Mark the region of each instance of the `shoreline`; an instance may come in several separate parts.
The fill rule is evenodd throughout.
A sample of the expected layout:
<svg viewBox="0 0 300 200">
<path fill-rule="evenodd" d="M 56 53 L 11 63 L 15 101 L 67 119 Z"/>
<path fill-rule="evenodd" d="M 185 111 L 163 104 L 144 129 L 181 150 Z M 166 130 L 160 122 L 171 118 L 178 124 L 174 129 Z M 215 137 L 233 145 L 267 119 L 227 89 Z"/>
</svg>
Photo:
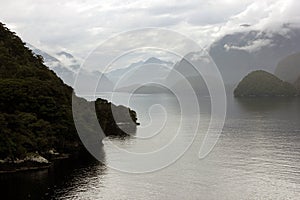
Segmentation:
<svg viewBox="0 0 300 200">
<path fill-rule="evenodd" d="M 69 154 L 63 154 L 61 155 L 55 156 L 50 159 L 45 159 L 48 161 L 46 162 L 40 162 L 29 160 L 30 161 L 12 162 L 8 162 L 0 163 L 0 175 L 3 174 L 11 174 L 20 172 L 35 171 L 46 169 L 48 169 L 52 166 L 53 166 L 54 161 L 68 159 L 72 156 Z"/>
<path fill-rule="evenodd" d="M 54 164 L 50 163 L 49 164 L 49 165 L 42 166 L 38 166 L 26 167 L 14 168 L 11 170 L 0 170 L 0 175 L 3 174 L 11 174 L 20 172 L 35 171 L 41 170 L 43 169 L 47 169 L 49 168 Z"/>
</svg>

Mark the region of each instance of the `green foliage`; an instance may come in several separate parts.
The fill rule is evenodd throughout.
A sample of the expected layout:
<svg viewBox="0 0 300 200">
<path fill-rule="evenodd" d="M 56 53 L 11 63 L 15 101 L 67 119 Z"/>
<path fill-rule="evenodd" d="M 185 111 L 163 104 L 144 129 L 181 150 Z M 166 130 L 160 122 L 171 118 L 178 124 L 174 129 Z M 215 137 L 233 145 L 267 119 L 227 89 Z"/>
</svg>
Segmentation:
<svg viewBox="0 0 300 200">
<path fill-rule="evenodd" d="M 234 92 L 234 96 L 237 97 L 249 97 L 254 96 L 252 97 L 274 96 L 296 96 L 297 93 L 295 87 L 293 86 L 289 83 L 281 80 L 275 76 L 267 72 L 260 70 L 252 72 L 245 77 L 238 85 Z"/>
<path fill-rule="evenodd" d="M 117 124 L 127 123 L 131 127 L 135 127 L 137 119 L 136 112 L 126 107 L 122 106 L 116 106 L 113 104 L 109 103 L 105 100 L 99 99 L 95 102 L 96 109 L 96 113 L 99 121 L 102 128 L 105 129 L 106 134 L 110 136 L 115 136 L 119 135 L 126 136 L 126 134 L 122 132 L 119 128 Z M 108 120 L 110 119 L 115 119 L 113 120 Z M 127 129 L 129 132 L 131 131 Z"/>
<path fill-rule="evenodd" d="M 0 159 L 8 157 L 14 159 L 23 157 L 28 153 L 37 151 L 41 154 L 45 153 L 53 148 L 60 152 L 72 152 L 80 147 L 81 143 L 77 134 L 72 115 L 72 98 L 73 90 L 68 86 L 43 64 L 43 58 L 40 56 L 35 56 L 14 33 L 10 32 L 4 25 L 0 23 L 0 108 Z M 101 108 L 97 109 L 100 122 L 105 127 L 105 133 L 110 134 L 119 134 L 116 128 L 112 129 L 116 132 L 110 132 L 108 128 L 117 125 L 110 114 L 107 114 L 111 104 L 102 100 L 97 100 L 103 102 Z M 131 111 L 132 119 L 136 120 L 135 112 Z M 88 103 L 83 99 L 79 99 L 83 102 Z M 87 116 L 90 114 L 85 112 Z"/>
</svg>

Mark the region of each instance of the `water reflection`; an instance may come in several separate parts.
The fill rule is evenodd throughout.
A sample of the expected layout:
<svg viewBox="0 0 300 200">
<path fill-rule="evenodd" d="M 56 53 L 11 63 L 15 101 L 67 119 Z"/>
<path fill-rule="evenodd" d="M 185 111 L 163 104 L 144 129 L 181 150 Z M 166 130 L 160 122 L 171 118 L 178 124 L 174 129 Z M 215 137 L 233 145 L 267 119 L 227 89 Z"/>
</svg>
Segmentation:
<svg viewBox="0 0 300 200">
<path fill-rule="evenodd" d="M 43 199 L 49 199 L 54 196 L 60 196 L 65 197 L 78 195 L 79 190 L 83 190 L 88 180 L 97 179 L 97 185 L 101 185 L 101 177 L 106 173 L 106 169 L 105 165 L 96 160 L 86 153 L 78 155 L 69 159 L 54 161 L 53 165 L 49 169 L 45 169 L 34 171 L 23 172 L 8 174 L 0 174 L 0 185 L 1 199 L 13 199 L 15 200 L 34 199 L 38 200 Z M 100 152 L 102 159 L 105 160 L 105 154 L 102 147 Z M 65 190 L 62 188 L 69 188 Z M 72 187 L 75 190 L 71 190 Z"/>
<path fill-rule="evenodd" d="M 30 194 L 32 199 L 74 199 L 78 200 L 95 199 L 143 199 L 147 200 L 154 199 L 164 199 L 168 200 L 179 199 L 292 199 L 299 199 L 300 193 L 300 99 L 286 99 L 282 98 L 257 100 L 253 99 L 235 99 L 229 96 L 227 120 L 222 134 L 216 146 L 206 159 L 202 160 L 198 159 L 199 148 L 202 142 L 201 138 L 206 132 L 210 116 L 209 108 L 200 115 L 202 120 L 197 137 L 189 150 L 176 162 L 167 168 L 153 173 L 134 175 L 113 170 L 102 165 L 97 162 L 85 162 L 81 159 L 76 161 L 68 162 L 60 161 L 50 170 L 0 176 L 0 186 L 3 199 L 27 199 Z M 176 100 L 165 96 L 140 96 L 132 98 L 132 104 L 139 115 L 139 119 L 143 123 L 150 119 L 146 116 L 149 106 L 160 101 L 167 109 L 169 116 L 166 128 L 166 135 L 161 135 L 158 142 L 166 140 L 172 135 L 172 127 L 177 127 L 179 117 L 191 118 L 195 115 L 181 116 Z M 157 142 L 147 146 L 133 137 L 128 139 L 113 139 L 115 144 L 128 151 L 133 150 L 142 152 L 157 145 Z M 110 160 L 121 162 L 126 159 L 108 145 L 104 145 L 107 164 Z M 154 109 L 152 113 L 154 127 L 160 125 L 165 116 L 160 109 Z M 192 135 L 188 122 L 182 129 L 182 142 L 188 141 Z M 209 99 L 204 98 L 200 103 L 205 109 L 205 104 L 209 105 Z M 138 126 L 137 135 L 148 135 L 142 131 Z M 118 103 L 123 104 L 121 98 Z M 164 159 L 160 157 L 154 159 Z"/>
<path fill-rule="evenodd" d="M 272 111 L 279 109 L 286 108 L 290 107 L 290 104 L 292 104 L 299 100 L 300 99 L 281 97 L 283 98 L 265 97 L 263 98 L 236 98 L 235 100 L 241 108 L 245 109 L 245 111 L 258 111 L 262 112 L 270 110 L 274 110 Z"/>
</svg>

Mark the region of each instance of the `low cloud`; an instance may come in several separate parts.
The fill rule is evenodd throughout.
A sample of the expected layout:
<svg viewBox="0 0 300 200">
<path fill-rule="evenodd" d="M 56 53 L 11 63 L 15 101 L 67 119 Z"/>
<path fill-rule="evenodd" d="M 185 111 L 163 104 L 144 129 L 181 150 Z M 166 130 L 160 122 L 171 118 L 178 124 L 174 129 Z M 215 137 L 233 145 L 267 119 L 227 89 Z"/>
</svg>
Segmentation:
<svg viewBox="0 0 300 200">
<path fill-rule="evenodd" d="M 25 0 L 21 1 L 13 0 L 8 1 L 0 0 L 0 20 L 22 37 L 22 39 L 47 52 L 52 53 L 63 51 L 69 52 L 78 57 L 84 58 L 92 50 L 108 38 L 118 33 L 134 29 L 146 27 L 159 27 L 166 28 L 177 31 L 190 37 L 203 47 L 207 47 L 217 39 L 229 33 L 240 31 L 247 31 L 251 29 L 262 30 L 277 32 L 284 35 L 289 32 L 282 28 L 282 24 L 287 23 L 298 25 L 300 21 L 300 15 L 298 9 L 300 6 L 300 2 L 296 0 L 268 0 L 264 1 L 246 0 L 242 1 L 236 0 L 211 0 L 205 1 L 193 0 L 183 1 L 171 0 L 165 1 L 161 0 L 145 1 L 130 0 L 126 1 L 114 0 L 110 1 L 90 0 L 71 0 L 67 1 L 55 0 L 51 1 L 43 0 L 38 1 L 34 0 Z M 244 47 L 226 47 L 229 48 L 243 48 L 248 51 L 252 51 L 259 48 L 259 42 L 265 45 L 271 41 L 259 41 L 259 40 Z M 241 27 L 240 24 L 248 24 L 252 26 Z"/>
<path fill-rule="evenodd" d="M 271 46 L 272 44 L 272 40 L 268 39 L 258 39 L 253 41 L 252 41 L 247 44 L 248 45 L 242 46 L 237 46 L 225 44 L 224 47 L 227 51 L 230 50 L 234 49 L 237 50 L 243 50 L 251 53 L 259 50 L 263 47 L 267 46 Z"/>
</svg>

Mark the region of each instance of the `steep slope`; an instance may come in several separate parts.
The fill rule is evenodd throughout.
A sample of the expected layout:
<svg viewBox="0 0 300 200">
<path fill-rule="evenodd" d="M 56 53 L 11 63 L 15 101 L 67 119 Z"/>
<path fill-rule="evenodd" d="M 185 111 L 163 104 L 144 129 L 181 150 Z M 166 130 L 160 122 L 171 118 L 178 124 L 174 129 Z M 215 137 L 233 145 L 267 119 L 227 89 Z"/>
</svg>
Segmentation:
<svg viewBox="0 0 300 200">
<path fill-rule="evenodd" d="M 300 53 L 296 53 L 296 54 L 289 55 L 289 56 L 283 59 L 279 62 L 275 71 L 275 75 L 279 77 L 281 79 L 288 82 L 293 83 L 297 80 L 300 75 Z"/>
<path fill-rule="evenodd" d="M 299 96 L 300 94 L 300 75 L 299 77 L 294 84 L 297 90 Z"/>
<path fill-rule="evenodd" d="M 32 152 L 37 152 L 42 155 L 47 153 L 50 149 L 55 149 L 60 152 L 72 153 L 78 150 L 82 146 L 77 134 L 73 119 L 72 110 L 72 97 L 73 89 L 64 84 L 62 80 L 58 78 L 54 72 L 48 69 L 43 63 L 43 57 L 33 54 L 31 50 L 25 47 L 21 39 L 7 29 L 4 25 L 0 23 L 0 86 L 1 90 L 0 97 L 0 159 L 6 158 L 13 159 L 21 158 Z M 118 121 L 115 121 L 112 114 L 112 109 L 116 111 L 120 117 L 119 121 L 133 122 L 132 125 L 135 126 L 136 118 L 135 112 L 125 107 L 120 108 L 104 100 L 98 99 L 96 102 L 96 110 L 99 122 L 106 135 L 122 135 L 126 134 L 117 126 Z M 80 98 L 75 98 L 82 103 L 94 105 L 92 103 Z M 130 113 L 130 118 L 124 118 L 127 114 Z M 91 129 L 87 123 L 86 125 L 87 129 Z M 87 117 L 89 113 L 83 113 Z M 99 138 L 99 145 L 101 142 L 101 138 Z"/>
<path fill-rule="evenodd" d="M 74 84 L 75 76 L 75 69 L 71 67 L 67 66 L 65 66 L 61 60 L 39 49 L 32 45 L 27 43 L 26 46 L 33 51 L 33 54 L 42 56 L 44 60 L 44 64 L 47 66 L 57 74 L 67 85 L 71 86 Z"/>
<path fill-rule="evenodd" d="M 103 74 L 97 71 L 93 71 L 91 72 L 84 69 L 80 69 L 80 64 L 78 60 L 74 56 L 69 53 L 65 52 L 61 52 L 57 53 L 53 56 L 52 56 L 45 52 L 29 44 L 25 44 L 34 52 L 35 55 L 41 55 L 44 59 L 44 64 L 56 73 L 58 77 L 59 77 L 69 86 L 73 87 L 75 83 L 75 80 L 81 84 L 76 84 L 75 92 L 78 94 L 85 94 L 95 92 L 90 89 L 98 85 L 98 92 L 107 92 L 112 91 L 113 87 L 113 83 Z M 101 76 L 100 83 L 98 81 Z"/>
<path fill-rule="evenodd" d="M 250 73 L 239 83 L 237 87 L 234 91 L 234 96 L 237 97 L 256 97 L 273 96 L 271 97 L 280 96 L 295 96 L 297 92 L 296 91 L 295 87 L 289 83 L 283 81 L 278 78 L 272 74 L 269 73 L 261 70 L 257 71 L 255 71 Z"/>
<path fill-rule="evenodd" d="M 282 30 L 285 30 L 285 33 L 280 33 L 269 31 L 256 31 L 254 30 L 246 32 L 240 32 L 226 35 L 211 45 L 209 52 L 211 56 L 220 70 L 224 78 L 225 84 L 235 84 L 250 72 L 259 69 L 268 71 L 273 73 L 279 61 L 287 56 L 300 51 L 300 29 L 292 27 L 289 25 L 282 25 Z"/>
<path fill-rule="evenodd" d="M 185 90 L 187 81 L 196 93 L 202 95 L 206 95 L 209 93 L 208 90 L 207 85 L 204 79 L 205 78 L 209 79 L 211 86 L 214 86 L 218 78 L 213 69 L 215 69 L 215 64 L 206 52 L 191 52 L 183 57 L 180 61 L 175 64 L 172 70 L 169 74 L 164 83 L 169 87 L 173 89 L 177 89 L 177 91 L 187 92 Z"/>
<path fill-rule="evenodd" d="M 119 92 L 134 94 L 163 94 L 169 93 L 171 92 L 170 89 L 167 88 L 161 85 L 157 84 L 145 84 L 143 85 L 129 85 L 131 86 L 117 88 L 117 89 L 114 91 Z"/>
</svg>

